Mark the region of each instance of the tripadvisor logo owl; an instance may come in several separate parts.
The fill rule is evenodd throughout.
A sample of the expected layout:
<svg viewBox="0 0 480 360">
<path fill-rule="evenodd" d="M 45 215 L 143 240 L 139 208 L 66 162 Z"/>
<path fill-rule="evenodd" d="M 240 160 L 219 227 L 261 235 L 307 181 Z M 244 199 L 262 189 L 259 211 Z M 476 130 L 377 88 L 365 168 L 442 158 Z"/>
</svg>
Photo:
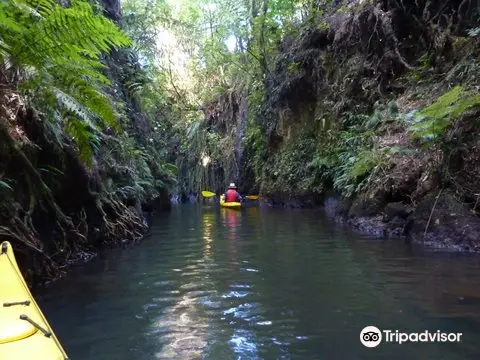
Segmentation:
<svg viewBox="0 0 480 360">
<path fill-rule="evenodd" d="M 360 336 L 360 340 L 363 345 L 367 347 L 375 347 L 379 345 L 382 340 L 382 334 L 380 330 L 376 327 L 374 326 L 367 326 L 361 331 Z"/>
<path fill-rule="evenodd" d="M 453 342 L 461 342 L 462 333 L 444 333 L 439 330 L 432 332 L 427 330 L 422 332 L 414 333 L 404 333 L 397 330 L 381 330 L 374 326 L 367 326 L 360 332 L 360 340 L 363 345 L 370 348 L 378 346 L 383 341 L 385 343 L 396 343 L 401 344 L 407 342 L 434 342 L 438 343 Z"/>
</svg>

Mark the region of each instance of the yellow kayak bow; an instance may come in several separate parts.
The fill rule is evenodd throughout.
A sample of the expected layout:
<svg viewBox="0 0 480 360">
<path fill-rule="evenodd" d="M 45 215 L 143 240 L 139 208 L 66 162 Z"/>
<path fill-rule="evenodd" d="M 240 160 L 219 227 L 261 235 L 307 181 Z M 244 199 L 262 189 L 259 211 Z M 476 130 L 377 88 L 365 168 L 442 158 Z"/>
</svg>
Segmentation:
<svg viewBox="0 0 480 360">
<path fill-rule="evenodd" d="M 0 246 L 0 360 L 22 359 L 51 360 L 68 360 L 67 356 L 33 297 L 19 269 L 10 243 L 5 241 Z"/>
</svg>

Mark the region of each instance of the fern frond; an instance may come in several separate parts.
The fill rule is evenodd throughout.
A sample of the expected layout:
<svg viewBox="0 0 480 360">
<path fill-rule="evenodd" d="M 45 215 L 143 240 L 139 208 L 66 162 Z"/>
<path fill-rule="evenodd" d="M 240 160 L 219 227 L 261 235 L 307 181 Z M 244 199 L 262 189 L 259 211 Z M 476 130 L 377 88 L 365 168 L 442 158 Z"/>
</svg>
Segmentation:
<svg viewBox="0 0 480 360">
<path fill-rule="evenodd" d="M 0 3 L 0 27 L 3 31 L 7 31 L 11 32 L 20 33 L 22 32 L 22 27 L 18 25 L 18 23 L 10 16 L 12 15 L 8 13 L 9 9 L 8 8 L 8 4 L 4 2 Z"/>
<path fill-rule="evenodd" d="M 427 107 L 418 113 L 417 115 L 432 118 L 440 118 L 446 116 L 450 111 L 450 106 L 454 105 L 458 100 L 462 93 L 464 91 L 462 87 L 458 86 L 439 97 L 437 101 L 431 105 Z"/>
<path fill-rule="evenodd" d="M 468 96 L 466 91 L 461 87 L 458 86 L 439 97 L 437 101 L 424 109 L 417 113 L 417 122 L 413 124 L 410 128 L 414 138 L 422 139 L 428 141 L 436 140 L 442 137 L 446 130 L 454 120 L 463 114 L 467 110 L 472 107 L 480 105 L 480 95 Z"/>
<path fill-rule="evenodd" d="M 169 163 L 167 163 L 163 165 L 163 169 L 169 174 L 167 175 L 176 176 L 177 176 L 179 172 L 179 170 L 177 166 L 173 164 Z"/>
<path fill-rule="evenodd" d="M 92 146 L 97 145 L 98 147 L 99 139 L 90 129 L 85 123 L 73 117 L 67 119 L 67 124 L 65 129 L 67 133 L 71 136 L 75 143 L 78 147 L 80 158 L 84 164 L 86 164 L 89 168 L 92 164 L 93 152 Z"/>
<path fill-rule="evenodd" d="M 95 13 L 93 7 L 85 0 L 72 0 L 67 8 L 52 0 L 7 0 L 0 3 L 0 56 L 9 58 L 16 66 L 31 67 L 35 69 L 24 88 L 54 94 L 59 103 L 67 110 L 74 113 L 78 118 L 91 126 L 93 121 L 102 121 L 109 126 L 118 129 L 117 114 L 111 101 L 102 87 L 110 85 L 110 81 L 101 71 L 105 66 L 101 61 L 101 57 L 112 49 L 131 45 L 131 41 L 110 19 Z M 43 106 L 49 108 L 53 104 L 49 101 Z M 80 127 L 76 126 L 75 131 L 81 135 Z"/>
<path fill-rule="evenodd" d="M 61 106 L 68 111 L 73 113 L 86 124 L 94 128 L 96 127 L 92 121 L 92 115 L 88 109 L 87 109 L 74 98 L 71 96 L 65 93 L 59 89 L 55 88 L 54 91 Z"/>
</svg>

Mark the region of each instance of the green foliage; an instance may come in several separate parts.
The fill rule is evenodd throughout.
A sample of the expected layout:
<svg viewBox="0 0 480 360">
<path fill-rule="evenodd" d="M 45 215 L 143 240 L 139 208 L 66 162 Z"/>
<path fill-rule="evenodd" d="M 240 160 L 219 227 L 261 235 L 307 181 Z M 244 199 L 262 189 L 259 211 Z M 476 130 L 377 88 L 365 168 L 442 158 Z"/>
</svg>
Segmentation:
<svg viewBox="0 0 480 360">
<path fill-rule="evenodd" d="M 371 148 L 365 147 L 347 147 L 340 150 L 339 154 L 335 158 L 335 162 L 330 162 L 330 166 L 328 170 L 329 176 L 332 180 L 334 189 L 347 198 L 352 196 L 362 191 L 368 186 L 372 175 L 388 166 L 388 159 L 392 153 L 388 149 L 375 147 Z"/>
<path fill-rule="evenodd" d="M 91 166 L 92 162 L 93 154 L 92 146 L 98 148 L 99 143 L 99 139 L 98 135 L 93 132 L 89 125 L 85 123 L 74 117 L 69 117 L 66 126 L 65 130 L 71 135 L 78 147 L 80 159 L 88 166 Z"/>
<path fill-rule="evenodd" d="M 151 0 L 146 3 L 139 0 L 127 0 L 123 4 L 126 31 L 134 39 L 134 48 L 138 50 L 153 84 L 147 84 L 140 89 L 142 103 L 155 118 L 171 103 L 173 110 L 168 116 L 172 130 L 153 136 L 155 144 L 171 145 L 172 133 L 176 134 L 177 152 L 169 154 L 170 158 L 177 158 L 181 188 L 196 187 L 222 180 L 217 177 L 232 177 L 237 171 L 234 148 L 236 143 L 235 135 L 236 123 L 227 124 L 229 116 L 220 116 L 217 124 L 204 125 L 201 112 L 192 111 L 203 105 L 208 108 L 236 94 L 248 93 L 248 117 L 260 115 L 263 98 L 263 79 L 272 69 L 271 62 L 278 53 L 278 45 L 283 38 L 299 31 L 297 13 L 300 5 L 307 14 L 315 9 L 312 4 L 280 0 L 237 2 L 223 0 L 213 1 L 195 0 L 191 1 L 181 0 L 174 4 L 163 0 Z M 254 135 L 255 159 L 255 169 L 261 170 L 257 165 L 266 150 L 266 140 Z M 211 159 L 211 166 L 205 169 L 199 160 L 206 155 Z M 220 111 L 231 112 L 239 105 L 229 99 L 231 105 Z"/>
<path fill-rule="evenodd" d="M 143 55 L 151 62 L 158 57 L 157 46 L 158 25 L 165 23 L 169 23 L 169 19 L 173 16 L 171 10 L 166 1 L 162 0 L 151 0 L 147 1 L 131 0 L 122 1 L 122 8 L 124 16 L 124 25 L 127 32 L 134 41 L 133 46 L 135 50 Z"/>
<path fill-rule="evenodd" d="M 429 71 L 432 65 L 433 54 L 427 52 L 421 56 L 418 60 L 418 65 L 412 70 L 407 73 L 406 77 L 409 81 L 413 83 L 420 84 L 428 81 L 431 76 Z"/>
<path fill-rule="evenodd" d="M 92 143 L 86 139 L 92 137 L 85 132 L 94 130 L 93 123 L 119 128 L 112 102 L 104 91 L 104 86 L 111 84 L 102 71 L 105 66 L 101 63 L 102 56 L 113 48 L 127 46 L 131 42 L 110 20 L 101 15 L 95 14 L 93 8 L 88 2 L 80 0 L 70 1 L 69 6 L 64 7 L 52 0 L 10 0 L 0 3 L 0 28 L 1 60 L 7 61 L 17 67 L 29 69 L 28 76 L 22 80 L 20 86 L 31 99 L 36 107 L 48 114 L 47 119 L 64 123 L 68 132 L 74 137 L 82 153 L 82 157 L 87 163 L 91 163 L 92 150 L 87 150 L 87 144 Z M 83 126 L 71 120 L 72 116 L 84 122 Z"/>
<path fill-rule="evenodd" d="M 349 175 L 351 179 L 356 179 L 361 178 L 370 173 L 373 169 L 382 164 L 385 158 L 385 152 L 380 150 L 364 150 L 358 153 L 356 157 L 356 160 L 352 166 L 349 171 Z"/>
<path fill-rule="evenodd" d="M 288 72 L 294 75 L 297 75 L 299 73 L 300 69 L 300 62 L 294 62 L 290 64 L 287 69 Z"/>
<path fill-rule="evenodd" d="M 110 181 L 106 181 L 106 191 L 117 195 L 124 199 L 138 198 L 143 201 L 153 197 L 158 194 L 158 190 L 166 187 L 175 183 L 178 170 L 174 164 L 167 163 L 155 148 L 138 146 L 132 138 L 127 135 L 117 137 L 109 137 L 105 139 L 104 150 L 101 154 L 99 161 L 103 172 Z"/>
<path fill-rule="evenodd" d="M 472 107 L 480 105 L 480 95 L 471 95 L 465 92 L 462 87 L 457 86 L 439 97 L 436 102 L 418 112 L 415 122 L 410 128 L 414 138 L 422 140 L 426 142 L 437 141 L 443 137 L 446 131 L 450 126 L 454 120 L 461 116 L 465 111 Z"/>
<path fill-rule="evenodd" d="M 345 130 L 334 129 L 324 130 L 313 134 L 304 126 L 288 140 L 286 140 L 283 146 L 272 154 L 266 155 L 267 144 L 260 148 L 256 149 L 252 146 L 255 136 L 252 132 L 245 145 L 256 150 L 250 157 L 257 163 L 255 174 L 257 180 L 262 183 L 262 188 L 269 191 L 274 190 L 284 191 L 288 190 L 294 193 L 315 191 L 320 192 L 332 187 L 345 197 L 350 197 L 365 189 L 379 172 L 387 169 L 389 165 L 389 158 L 395 154 L 411 154 L 411 150 L 398 147 L 390 148 L 381 148 L 378 144 L 380 125 L 390 122 L 397 122 L 402 115 L 399 111 L 395 102 L 390 102 L 385 105 L 377 105 L 373 114 L 369 116 L 355 113 L 345 113 L 343 123 L 347 124 Z"/>
<path fill-rule="evenodd" d="M 277 103 L 275 108 L 265 106 L 270 92 L 265 90 L 278 75 L 275 61 L 285 55 L 280 49 L 300 50 L 295 45 L 307 45 L 309 33 L 312 29 L 317 32 L 328 28 L 324 16 L 336 7 L 342 12 L 353 12 L 355 7 L 324 1 L 255 0 L 240 2 L 225 1 L 182 0 L 174 5 L 162 0 L 151 0 L 146 6 L 141 0 L 126 0 L 125 5 L 128 30 L 147 63 L 146 68 L 158 74 L 154 86 L 148 85 L 139 88 L 145 95 L 142 100 L 155 115 L 156 121 L 167 106 L 159 107 L 158 103 L 174 103 L 175 110 L 168 114 L 169 123 L 173 129 L 154 136 L 155 143 L 169 144 L 169 137 L 175 138 L 178 152 L 169 155 L 176 159 L 181 189 L 197 188 L 220 181 L 217 177 L 229 177 L 234 171 L 234 161 L 236 118 L 228 125 L 225 120 L 238 103 L 231 107 L 220 106 L 225 99 L 235 93 L 248 93 L 247 128 L 243 142 L 245 164 L 243 170 L 267 190 L 321 191 L 332 185 L 345 196 L 351 196 L 368 186 L 370 179 L 388 166 L 389 157 L 393 155 L 411 155 L 413 150 L 396 147 L 385 149 L 379 147 L 378 140 L 383 131 L 400 131 L 408 122 L 414 135 L 427 140 L 432 132 L 442 134 L 460 113 L 475 105 L 477 97 L 451 94 L 453 100 L 439 99 L 440 106 L 427 108 L 418 113 L 401 113 L 394 101 L 384 104 L 376 104 L 372 113 L 366 113 L 372 104 L 354 104 L 355 99 L 343 104 L 336 98 L 330 103 L 346 110 L 340 117 L 328 105 L 332 99 L 318 99 L 319 103 L 329 100 L 315 109 L 315 119 L 328 119 L 329 124 L 313 131 L 306 125 L 275 143 L 267 135 L 274 134 L 279 111 L 294 109 Z M 347 82 L 371 89 L 378 79 L 358 77 L 366 71 L 356 57 L 352 59 L 345 74 L 335 73 L 322 77 L 322 81 L 335 77 L 344 79 L 345 90 L 350 89 Z M 418 84 L 431 82 L 431 68 L 435 65 L 436 53 L 424 53 L 406 78 Z M 292 61 L 285 71 L 297 76 L 304 61 Z M 159 31 L 169 40 L 161 44 L 154 41 Z M 204 167 L 201 163 L 202 157 L 208 157 L 212 163 Z M 197 110 L 200 106 L 208 116 L 207 122 Z M 384 84 L 377 89 L 394 89 L 393 84 Z M 137 88 L 137 81 L 131 81 L 132 87 Z"/>
</svg>

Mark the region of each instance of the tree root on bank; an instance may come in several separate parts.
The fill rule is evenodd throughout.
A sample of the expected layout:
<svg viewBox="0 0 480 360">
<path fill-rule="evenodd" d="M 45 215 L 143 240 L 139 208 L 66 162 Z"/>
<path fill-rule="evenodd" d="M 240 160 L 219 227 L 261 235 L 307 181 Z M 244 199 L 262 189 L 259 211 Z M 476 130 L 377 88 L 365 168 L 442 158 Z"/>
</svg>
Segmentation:
<svg viewBox="0 0 480 360">
<path fill-rule="evenodd" d="M 25 246 L 26 250 L 18 249 L 23 252 L 27 253 L 32 250 L 37 254 L 40 254 L 43 260 L 42 263 L 42 272 L 48 277 L 54 277 L 59 275 L 59 268 L 51 258 L 41 249 L 42 245 L 36 233 L 18 217 L 15 217 L 11 219 L 9 226 L 0 226 L 0 236 L 4 237 L 9 240 L 12 240 Z"/>
<path fill-rule="evenodd" d="M 75 230 L 72 220 L 63 213 L 56 203 L 49 187 L 45 183 L 38 172 L 30 161 L 20 147 L 10 135 L 6 123 L 0 117 L 0 136 L 5 143 L 13 153 L 21 162 L 21 167 L 26 170 L 27 174 L 26 180 L 30 189 L 34 189 L 33 182 L 40 190 L 41 195 L 46 201 L 50 208 L 54 211 L 58 226 L 62 233 L 63 237 L 63 247 L 67 247 L 68 240 L 66 234 L 68 233 L 76 235 L 80 238 L 83 236 Z M 32 198 L 33 194 L 31 192 L 30 197 L 30 207 L 28 213 L 33 212 Z"/>
<path fill-rule="evenodd" d="M 393 27 L 392 12 L 383 10 L 378 6 L 368 5 L 361 11 L 350 17 L 336 33 L 333 45 L 336 50 L 342 52 L 361 51 L 366 57 L 366 61 L 369 62 L 375 57 L 378 59 L 374 68 L 375 73 L 385 73 L 380 65 L 389 59 L 401 65 L 409 70 L 414 69 L 403 56 L 400 51 L 400 43 Z"/>
<path fill-rule="evenodd" d="M 89 189 L 90 175 L 86 173 L 86 180 L 82 177 L 81 188 L 76 194 L 81 194 L 72 207 L 65 196 L 69 196 L 71 188 L 62 186 L 58 188 L 48 185 L 49 178 L 39 172 L 38 167 L 55 167 L 65 173 L 64 181 L 77 181 L 76 175 L 70 172 L 73 165 L 75 169 L 83 167 L 75 153 L 68 153 L 68 146 L 51 146 L 45 134 L 45 130 L 37 113 L 32 109 L 27 109 L 20 98 L 13 94 L 3 94 L 0 110 L 0 155 L 5 161 L 0 164 L 0 176 L 14 181 L 15 185 L 11 190 L 0 189 L 0 194 L 6 197 L 0 207 L 0 235 L 2 239 L 11 241 L 18 256 L 19 262 L 28 282 L 33 275 L 49 279 L 64 275 L 64 266 L 77 258 L 89 244 L 89 236 L 95 233 L 94 227 L 102 227 L 101 240 L 109 242 L 126 239 L 139 240 L 148 229 L 142 220 L 113 195 L 94 193 Z M 38 149 L 50 155 L 38 158 Z M 66 155 L 69 160 L 68 165 L 61 161 Z M 31 153 L 25 149 L 35 149 Z M 24 127 L 28 123 L 29 128 Z"/>
<path fill-rule="evenodd" d="M 96 206 L 102 217 L 104 226 L 103 232 L 103 236 L 110 241 L 114 241 L 117 239 L 123 240 L 124 239 L 131 239 L 136 241 L 142 238 L 147 228 L 142 222 L 140 218 L 118 200 L 114 199 L 112 195 L 108 195 L 102 200 L 99 198 L 97 199 Z M 104 206 L 110 214 L 110 217 L 105 210 Z M 111 221 L 109 217 L 116 219 Z"/>
</svg>

